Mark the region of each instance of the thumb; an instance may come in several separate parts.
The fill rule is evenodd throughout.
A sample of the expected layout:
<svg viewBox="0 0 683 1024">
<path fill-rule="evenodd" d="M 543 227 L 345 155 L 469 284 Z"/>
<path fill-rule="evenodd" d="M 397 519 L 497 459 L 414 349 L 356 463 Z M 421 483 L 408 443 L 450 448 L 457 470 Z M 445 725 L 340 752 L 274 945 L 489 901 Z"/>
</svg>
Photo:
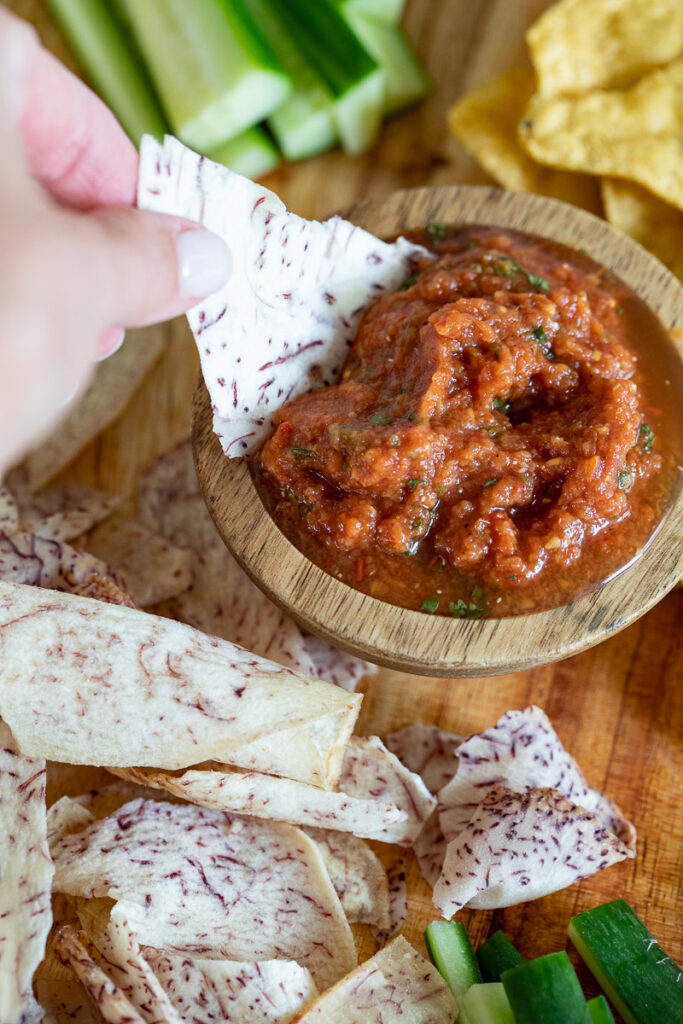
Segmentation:
<svg viewBox="0 0 683 1024">
<path fill-rule="evenodd" d="M 232 264 L 229 248 L 218 235 L 180 218 L 124 207 L 108 206 L 86 215 L 77 215 L 84 230 L 79 232 L 84 249 L 82 255 L 89 268 L 88 277 L 93 282 L 92 301 L 98 304 L 97 312 L 103 324 L 136 327 L 169 319 L 189 309 L 203 298 L 219 289 L 229 278 Z"/>
</svg>

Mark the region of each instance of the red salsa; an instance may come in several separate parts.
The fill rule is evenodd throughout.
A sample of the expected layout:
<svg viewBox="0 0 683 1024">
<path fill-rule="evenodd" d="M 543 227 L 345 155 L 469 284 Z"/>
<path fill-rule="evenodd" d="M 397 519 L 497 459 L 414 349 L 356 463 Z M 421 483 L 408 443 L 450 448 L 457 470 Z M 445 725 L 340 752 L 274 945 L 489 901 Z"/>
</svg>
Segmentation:
<svg viewBox="0 0 683 1024">
<path fill-rule="evenodd" d="M 396 293 L 384 296 L 365 312 L 338 384 L 306 394 L 278 411 L 275 431 L 255 457 L 253 468 L 271 513 L 290 540 L 317 565 L 359 590 L 399 606 L 459 617 L 506 616 L 563 605 L 607 579 L 636 556 L 652 534 L 678 486 L 683 442 L 677 401 L 683 393 L 680 368 L 662 323 L 627 286 L 588 256 L 541 238 L 492 227 L 445 228 L 435 225 L 412 238 L 433 249 Z"/>
</svg>

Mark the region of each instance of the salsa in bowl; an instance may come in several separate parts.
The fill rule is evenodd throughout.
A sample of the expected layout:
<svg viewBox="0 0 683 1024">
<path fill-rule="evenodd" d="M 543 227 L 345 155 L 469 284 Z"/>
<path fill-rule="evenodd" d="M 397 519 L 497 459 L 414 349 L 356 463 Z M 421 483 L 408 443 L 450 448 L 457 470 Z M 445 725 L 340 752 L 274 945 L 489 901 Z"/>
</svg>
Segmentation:
<svg viewBox="0 0 683 1024">
<path fill-rule="evenodd" d="M 551 199 L 465 186 L 407 191 L 356 206 L 349 218 L 384 238 L 419 230 L 413 237 L 434 251 L 396 293 L 369 305 L 337 386 L 303 395 L 277 414 L 275 431 L 255 459 L 258 488 L 244 460 L 226 460 L 211 440 L 205 396 L 197 394 L 195 444 L 200 479 L 218 528 L 243 567 L 272 598 L 308 628 L 369 659 L 423 674 L 488 675 L 550 661 L 588 647 L 635 619 L 674 585 L 682 570 L 681 427 L 677 409 L 683 394 L 680 346 L 674 335 L 683 322 L 683 288 L 651 255 L 595 217 Z"/>
</svg>

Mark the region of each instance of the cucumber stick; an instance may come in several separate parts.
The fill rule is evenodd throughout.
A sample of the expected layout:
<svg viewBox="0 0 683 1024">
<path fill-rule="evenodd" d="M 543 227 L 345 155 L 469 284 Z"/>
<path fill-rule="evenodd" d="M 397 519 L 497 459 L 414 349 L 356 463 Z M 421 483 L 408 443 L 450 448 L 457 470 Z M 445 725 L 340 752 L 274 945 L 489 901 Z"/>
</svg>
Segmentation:
<svg viewBox="0 0 683 1024">
<path fill-rule="evenodd" d="M 404 33 L 397 27 L 350 6 L 343 11 L 345 20 L 367 51 L 376 59 L 386 76 L 384 114 L 392 114 L 425 97 L 431 89 L 432 83 Z"/>
<path fill-rule="evenodd" d="M 589 1024 L 590 1016 L 582 990 L 575 972 L 566 953 L 560 952 L 546 955 L 504 971 L 501 978 L 516 1024 L 578 1024 Z"/>
<path fill-rule="evenodd" d="M 256 180 L 273 170 L 280 162 L 279 151 L 267 133 L 260 126 L 256 126 L 228 141 L 208 154 L 211 159 L 228 167 L 237 173 Z"/>
<path fill-rule="evenodd" d="M 683 972 L 660 947 L 640 919 L 625 900 L 617 900 L 572 917 L 569 927 L 569 937 L 598 982 L 624 1019 L 629 1024 L 683 1024 Z"/>
<path fill-rule="evenodd" d="M 430 958 L 432 962 L 449 986 L 458 1006 L 461 1006 L 464 995 L 472 985 L 481 984 L 481 975 L 466 931 L 462 923 L 441 920 L 430 923 L 425 932 L 425 941 Z"/>
<path fill-rule="evenodd" d="M 113 112 L 134 143 L 138 145 L 143 134 L 151 134 L 161 139 L 167 130 L 166 121 L 152 86 L 127 42 L 119 24 L 103 0 L 47 0 L 47 4 L 61 28 L 91 83 Z"/>
<path fill-rule="evenodd" d="M 263 33 L 281 65 L 292 81 L 293 92 L 268 119 L 268 125 L 286 158 L 293 160 L 303 159 L 334 146 L 338 138 L 333 112 L 333 97 L 328 87 L 304 56 L 294 41 L 298 25 L 285 5 L 277 0 L 241 0 L 253 21 Z"/>
<path fill-rule="evenodd" d="M 405 0 L 335 0 L 336 5 L 344 13 L 352 11 L 358 11 L 391 25 L 399 25 L 405 6 Z"/>
<path fill-rule="evenodd" d="M 613 1015 L 604 996 L 601 995 L 591 1000 L 587 1004 L 590 1016 L 590 1024 L 615 1024 Z"/>
<path fill-rule="evenodd" d="M 479 949 L 476 955 L 482 977 L 485 982 L 499 982 L 503 972 L 526 961 L 507 937 L 498 929 Z"/>
<path fill-rule="evenodd" d="M 380 130 L 384 104 L 386 76 L 376 60 L 367 52 L 334 5 L 333 0 L 278 0 L 290 15 L 293 40 L 330 90 L 334 100 L 333 113 L 336 127 L 344 150 L 351 155 L 363 152 L 376 140 Z"/>
<path fill-rule="evenodd" d="M 515 1024 L 515 1020 L 502 984 L 498 983 L 474 984 L 468 989 L 461 1002 L 461 1016 L 465 1018 L 467 1024 Z"/>
<path fill-rule="evenodd" d="M 282 103 L 292 88 L 292 84 L 238 0 L 123 0 L 124 9 L 174 131 L 181 140 L 202 152 L 210 151 L 267 116 Z"/>
</svg>

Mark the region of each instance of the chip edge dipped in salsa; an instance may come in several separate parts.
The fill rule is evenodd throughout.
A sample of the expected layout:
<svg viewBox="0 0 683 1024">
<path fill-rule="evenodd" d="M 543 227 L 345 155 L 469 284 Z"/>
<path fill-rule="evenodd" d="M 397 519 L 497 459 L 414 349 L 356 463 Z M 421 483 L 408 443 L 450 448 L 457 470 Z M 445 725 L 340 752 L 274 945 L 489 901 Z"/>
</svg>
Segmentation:
<svg viewBox="0 0 683 1024">
<path fill-rule="evenodd" d="M 252 459 L 252 471 L 267 508 L 290 541 L 320 568 L 355 588 L 391 604 L 457 618 L 505 617 L 563 606 L 603 583 L 636 558 L 656 531 L 680 483 L 683 435 L 675 398 L 683 393 L 683 373 L 664 324 L 629 287 L 585 252 L 504 227 L 432 225 L 407 237 L 432 251 L 394 293 L 382 297 L 366 310 L 337 385 L 305 394 L 277 411 L 274 432 Z"/>
</svg>

